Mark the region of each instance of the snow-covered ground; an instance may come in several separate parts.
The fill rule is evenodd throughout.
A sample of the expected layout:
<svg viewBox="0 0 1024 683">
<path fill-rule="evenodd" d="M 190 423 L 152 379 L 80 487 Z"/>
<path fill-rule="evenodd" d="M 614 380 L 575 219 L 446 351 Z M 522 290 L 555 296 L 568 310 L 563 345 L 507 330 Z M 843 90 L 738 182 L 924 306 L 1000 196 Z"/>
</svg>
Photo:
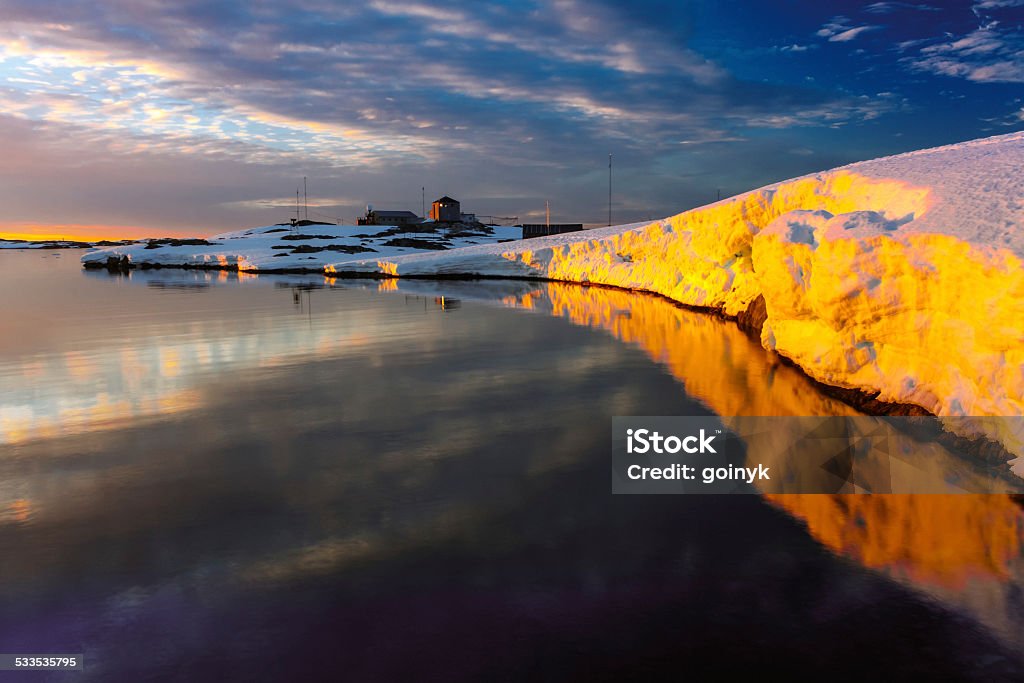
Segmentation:
<svg viewBox="0 0 1024 683">
<path fill-rule="evenodd" d="M 391 252 L 275 256 L 269 251 L 275 239 L 264 230 L 219 236 L 217 246 L 169 251 L 122 247 L 88 253 L 83 260 L 101 262 L 112 254 L 127 254 L 133 262 L 237 264 L 244 271 L 280 266 L 321 267 L 328 273 L 359 272 L 403 276 L 467 274 L 527 277 L 606 284 L 658 293 L 680 302 L 738 315 L 763 296 L 767 317 L 761 333 L 761 344 L 792 359 L 814 378 L 831 385 L 866 391 L 885 401 L 917 404 L 941 416 L 978 416 L 977 431 L 998 440 L 1019 456 L 1024 456 L 1024 420 L 983 419 L 988 416 L 1024 416 L 1024 173 L 1024 133 L 1016 133 L 869 161 L 778 183 L 665 219 L 502 244 L 493 243 L 445 251 Z M 1017 458 L 1014 469 L 1024 477 L 1024 457 Z"/>
<path fill-rule="evenodd" d="M 131 245 L 111 247 L 88 253 L 81 258 L 86 265 L 104 263 L 110 256 L 127 257 L 134 266 L 171 266 L 198 265 L 235 267 L 244 271 L 305 270 L 323 272 L 325 267 L 349 260 L 390 259 L 423 252 L 436 253 L 473 245 L 492 245 L 522 238 L 522 228 L 504 226 L 447 228 L 428 223 L 420 227 L 401 228 L 386 226 L 343 226 L 315 223 L 296 227 L 277 225 L 219 234 L 205 239 L 174 239 L 152 240 Z"/>
</svg>

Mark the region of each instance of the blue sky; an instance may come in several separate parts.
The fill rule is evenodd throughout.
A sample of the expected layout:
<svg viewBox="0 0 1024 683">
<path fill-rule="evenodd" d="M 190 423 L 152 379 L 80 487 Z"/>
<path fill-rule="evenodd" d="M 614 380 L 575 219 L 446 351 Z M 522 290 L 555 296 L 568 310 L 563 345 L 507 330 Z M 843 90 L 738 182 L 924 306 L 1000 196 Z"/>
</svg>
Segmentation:
<svg viewBox="0 0 1024 683">
<path fill-rule="evenodd" d="M 0 231 L 88 233 L 88 226 L 111 226 L 106 233 L 197 234 L 284 220 L 302 177 L 307 175 L 314 212 L 351 221 L 366 205 L 419 211 L 422 185 L 430 199 L 448 193 L 477 213 L 539 220 L 549 199 L 554 220 L 603 223 L 607 214 L 607 154 L 615 154 L 614 218 L 619 222 L 662 216 L 767 183 L 865 158 L 1024 129 L 1024 0 L 966 0 L 962 2 L 607 2 L 572 0 L 431 3 L 384 0 L 357 3 L 134 0 L 48 3 L 0 0 L 0 131 L 7 151 L 0 163 Z"/>
</svg>

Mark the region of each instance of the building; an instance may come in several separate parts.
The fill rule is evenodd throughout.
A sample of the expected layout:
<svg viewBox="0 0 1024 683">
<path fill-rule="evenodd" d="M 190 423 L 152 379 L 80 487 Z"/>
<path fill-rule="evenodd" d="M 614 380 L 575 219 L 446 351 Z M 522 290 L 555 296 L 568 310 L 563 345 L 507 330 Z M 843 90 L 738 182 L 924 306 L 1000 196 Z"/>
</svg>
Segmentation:
<svg viewBox="0 0 1024 683">
<path fill-rule="evenodd" d="M 414 213 L 410 211 L 376 210 L 371 206 L 367 206 L 366 216 L 357 219 L 357 225 L 368 225 L 397 226 L 415 225 L 422 222 L 422 219 Z"/>
<path fill-rule="evenodd" d="M 583 224 L 523 224 L 522 226 L 524 239 L 558 234 L 569 232 L 580 231 L 583 229 Z"/>
<path fill-rule="evenodd" d="M 448 196 L 443 196 L 432 203 L 429 216 L 433 220 L 439 222 L 458 222 L 461 218 L 461 206 L 458 201 Z"/>
</svg>

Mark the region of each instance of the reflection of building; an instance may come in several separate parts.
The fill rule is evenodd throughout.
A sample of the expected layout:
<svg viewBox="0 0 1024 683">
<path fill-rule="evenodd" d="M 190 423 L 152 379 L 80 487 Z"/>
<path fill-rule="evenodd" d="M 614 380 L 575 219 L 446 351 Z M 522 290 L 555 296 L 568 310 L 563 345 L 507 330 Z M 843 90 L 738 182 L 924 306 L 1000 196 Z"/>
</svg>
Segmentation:
<svg viewBox="0 0 1024 683">
<path fill-rule="evenodd" d="M 435 221 L 442 222 L 458 222 L 461 218 L 461 207 L 460 202 L 448 196 L 443 196 L 432 203 L 430 211 L 430 218 Z"/>
<path fill-rule="evenodd" d="M 421 223 L 422 219 L 411 211 L 374 210 L 371 206 L 367 206 L 366 216 L 357 219 L 357 225 L 374 225 L 397 226 L 411 225 Z"/>
<path fill-rule="evenodd" d="M 461 300 L 443 296 L 438 297 L 434 297 L 434 304 L 440 307 L 440 309 L 445 311 L 457 309 L 461 307 Z"/>
<path fill-rule="evenodd" d="M 583 229 L 583 224 L 523 224 L 523 239 L 564 233 L 567 232 L 579 231 Z"/>
</svg>

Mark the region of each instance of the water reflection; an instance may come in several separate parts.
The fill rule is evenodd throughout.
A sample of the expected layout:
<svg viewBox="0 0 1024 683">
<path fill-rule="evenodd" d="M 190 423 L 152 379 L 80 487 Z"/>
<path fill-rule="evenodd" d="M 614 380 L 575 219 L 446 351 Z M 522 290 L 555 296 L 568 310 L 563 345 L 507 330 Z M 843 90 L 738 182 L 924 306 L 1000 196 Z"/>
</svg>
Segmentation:
<svg viewBox="0 0 1024 683">
<path fill-rule="evenodd" d="M 859 413 L 847 405 L 822 394 L 798 371 L 783 364 L 740 331 L 733 323 L 674 305 L 665 299 L 608 288 L 575 286 L 561 283 L 548 283 L 522 297 L 505 299 L 508 304 L 535 310 L 544 310 L 578 324 L 606 330 L 622 341 L 642 348 L 654 362 L 661 364 L 682 384 L 687 394 L 700 400 L 719 415 L 850 415 Z"/>
<path fill-rule="evenodd" d="M 359 349 L 384 323 L 370 307 L 360 308 L 358 321 L 345 306 L 327 311 L 316 326 L 281 325 L 261 307 L 248 302 L 226 317 L 202 316 L 203 310 L 187 312 L 190 319 L 183 324 L 172 316 L 187 313 L 180 309 L 136 320 L 125 314 L 113 319 L 101 316 L 75 320 L 83 337 L 71 348 L 46 350 L 33 343 L 17 349 L 9 349 L 0 359 L 0 380 L 4 385 L 0 401 L 0 444 L 14 445 L 59 433 L 65 435 L 132 424 L 135 420 L 202 408 L 206 396 L 196 388 L 213 375 L 229 375 L 235 371 L 279 366 L 311 357 L 338 357 Z M 313 318 L 312 289 L 295 287 L 293 296 L 298 313 L 309 323 Z M 218 288 L 215 304 L 232 304 L 231 288 Z M 135 304 L 138 295 L 126 297 L 125 307 Z M 173 286 L 172 291 L 191 291 Z"/>
<path fill-rule="evenodd" d="M 49 312 L 0 342 L 0 419 L 5 420 L 0 456 L 0 637 L 6 650 L 79 647 L 91 656 L 86 678 L 128 681 L 150 676 L 310 679 L 341 670 L 354 679 L 399 678 L 444 670 L 452 679 L 549 674 L 586 679 L 699 670 L 707 652 L 724 653 L 715 665 L 743 669 L 765 661 L 825 675 L 840 657 L 852 675 L 883 666 L 894 676 L 932 670 L 996 679 L 1020 674 L 1013 629 L 1021 595 L 1021 514 L 1007 496 L 957 497 L 979 503 L 971 509 L 928 497 L 779 496 L 768 506 L 761 497 L 611 497 L 608 492 L 606 423 L 614 414 L 850 414 L 850 408 L 820 395 L 800 374 L 778 363 L 729 324 L 652 299 L 603 289 L 524 283 L 447 283 L 281 278 L 240 281 L 225 273 L 133 273 L 130 278 L 95 278 L 67 269 L 28 291 L 31 303 L 5 303 L 4 319 L 24 321 L 34 308 Z M 554 315 L 536 315 L 477 304 L 482 300 Z M 138 286 L 153 281 L 175 284 L 178 278 L 210 287 Z M 435 296 L 462 306 L 442 309 Z"/>
<path fill-rule="evenodd" d="M 764 433 L 765 420 L 745 419 L 751 416 L 861 416 L 857 410 L 820 392 L 805 375 L 765 350 L 731 322 L 674 305 L 666 299 L 607 288 L 547 283 L 528 292 L 503 298 L 506 305 L 563 317 L 576 324 L 606 330 L 620 340 L 643 349 L 653 361 L 663 366 L 679 381 L 688 395 L 701 401 L 738 434 L 758 433 L 758 438 L 746 444 L 752 461 L 770 466 L 775 475 L 767 492 L 834 491 L 840 492 L 891 491 L 922 493 L 1021 491 L 1022 482 L 1001 466 L 993 468 L 952 453 L 937 443 L 923 443 L 893 429 L 886 422 L 865 417 L 847 423 L 843 438 L 857 443 L 857 435 L 887 434 L 886 451 L 868 448 L 870 441 L 861 440 L 862 447 L 850 457 L 857 471 L 847 484 L 821 466 L 835 457 L 835 446 L 829 441 L 800 441 L 813 428 L 816 420 L 773 422 L 774 432 Z"/>
<path fill-rule="evenodd" d="M 793 495 L 768 495 L 770 501 L 807 523 L 809 532 L 831 550 L 971 612 L 1015 644 L 1024 648 L 1024 509 L 1008 495 Z M 730 323 L 682 308 L 663 300 L 610 289 L 548 283 L 524 295 L 507 297 L 505 304 L 533 310 L 545 310 L 579 324 L 602 328 L 625 342 L 639 346 L 656 362 L 664 365 L 689 393 L 720 415 L 855 415 L 854 408 L 818 393 L 803 374 L 779 362 Z M 966 465 L 939 446 L 914 444 L 912 449 L 920 458 L 904 470 L 916 485 L 929 475 L 942 482 L 953 471 L 963 472 Z M 773 460 L 764 453 L 790 441 L 789 435 L 781 434 L 753 445 L 758 460 L 784 470 L 785 461 Z"/>
<path fill-rule="evenodd" d="M 1024 510 L 1006 495 L 912 495 L 856 496 L 768 495 L 770 501 L 806 523 L 811 534 L 835 552 L 924 592 L 945 604 L 955 605 L 974 615 L 1018 649 L 1024 646 Z"/>
</svg>

